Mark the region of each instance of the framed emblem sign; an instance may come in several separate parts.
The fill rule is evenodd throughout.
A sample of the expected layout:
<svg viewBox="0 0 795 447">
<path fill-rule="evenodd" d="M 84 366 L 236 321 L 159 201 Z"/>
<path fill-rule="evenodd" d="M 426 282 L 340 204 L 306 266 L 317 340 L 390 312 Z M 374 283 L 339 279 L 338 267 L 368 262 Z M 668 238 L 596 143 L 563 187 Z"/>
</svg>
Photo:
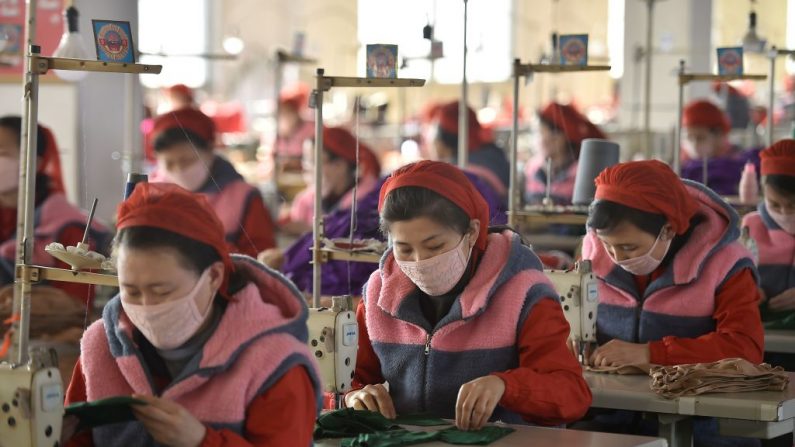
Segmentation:
<svg viewBox="0 0 795 447">
<path fill-rule="evenodd" d="M 94 19 L 92 22 L 96 51 L 98 60 L 108 62 L 135 63 L 135 53 L 130 24 L 129 22 L 108 20 L 98 20 Z"/>
<path fill-rule="evenodd" d="M 397 78 L 397 64 L 398 46 L 386 44 L 368 44 L 366 47 L 366 72 L 368 78 Z"/>
<path fill-rule="evenodd" d="M 588 34 L 580 34 L 578 35 L 562 35 L 559 37 L 560 59 L 560 65 L 576 65 L 583 66 L 587 65 L 588 59 Z"/>
<path fill-rule="evenodd" d="M 728 47 L 726 48 L 717 48 L 718 72 L 719 75 L 743 75 L 743 47 Z"/>
</svg>

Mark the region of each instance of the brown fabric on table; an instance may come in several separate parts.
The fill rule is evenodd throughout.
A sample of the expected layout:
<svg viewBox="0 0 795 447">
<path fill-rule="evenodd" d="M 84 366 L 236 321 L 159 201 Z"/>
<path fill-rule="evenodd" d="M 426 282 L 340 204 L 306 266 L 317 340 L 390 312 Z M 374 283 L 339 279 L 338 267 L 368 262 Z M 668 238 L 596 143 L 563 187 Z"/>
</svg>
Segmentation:
<svg viewBox="0 0 795 447">
<path fill-rule="evenodd" d="M 647 364 L 628 364 L 630 365 L 612 366 L 586 366 L 586 371 L 600 373 L 623 375 L 648 375 L 652 367 L 657 365 Z"/>
<path fill-rule="evenodd" d="M 773 368 L 768 364 L 753 364 L 743 359 L 733 358 L 711 363 L 704 363 L 668 366 L 653 366 L 648 374 L 652 377 L 651 389 L 665 398 L 672 398 L 710 393 L 731 393 L 770 390 L 775 391 L 781 391 L 785 389 L 789 380 L 787 373 L 780 367 Z"/>
</svg>

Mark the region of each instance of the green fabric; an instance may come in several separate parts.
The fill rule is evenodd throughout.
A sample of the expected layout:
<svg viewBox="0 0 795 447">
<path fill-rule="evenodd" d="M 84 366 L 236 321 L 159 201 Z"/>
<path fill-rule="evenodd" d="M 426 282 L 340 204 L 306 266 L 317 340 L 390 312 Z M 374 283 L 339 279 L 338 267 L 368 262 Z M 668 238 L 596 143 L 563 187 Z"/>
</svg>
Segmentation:
<svg viewBox="0 0 795 447">
<path fill-rule="evenodd" d="M 368 434 L 361 434 L 354 438 L 347 438 L 342 440 L 341 447 L 394 447 L 407 446 L 431 442 L 438 440 L 440 436 L 440 432 L 412 432 L 402 429 Z"/>
<path fill-rule="evenodd" d="M 65 408 L 65 414 L 76 416 L 79 420 L 78 430 L 86 429 L 104 425 L 135 420 L 131 407 L 134 404 L 146 404 L 145 402 L 128 396 L 117 396 L 100 400 L 89 402 L 80 402 L 72 404 Z"/>
<path fill-rule="evenodd" d="M 354 438 L 347 438 L 342 440 L 341 447 L 399 447 L 439 441 L 449 444 L 458 445 L 488 445 L 513 432 L 513 428 L 489 426 L 477 431 L 461 431 L 453 427 L 439 431 L 423 432 L 414 432 L 403 429 L 367 434 L 361 434 Z"/>
<path fill-rule="evenodd" d="M 795 312 L 789 311 L 776 311 L 770 310 L 767 306 L 767 302 L 760 304 L 760 312 L 764 328 L 776 330 L 795 330 Z"/>
<path fill-rule="evenodd" d="M 492 426 L 487 426 L 477 431 L 461 431 L 453 427 L 440 431 L 440 440 L 445 443 L 457 445 L 488 445 L 502 438 L 515 431 L 514 429 L 508 427 Z"/>
<path fill-rule="evenodd" d="M 401 425 L 426 426 L 450 425 L 442 419 L 418 414 L 401 416 L 393 420 L 387 419 L 379 413 L 365 410 L 356 410 L 348 408 L 340 410 L 328 412 L 321 415 L 316 422 L 314 434 L 314 439 L 331 438 L 342 438 L 355 436 L 361 434 L 368 434 L 396 429 Z"/>
</svg>

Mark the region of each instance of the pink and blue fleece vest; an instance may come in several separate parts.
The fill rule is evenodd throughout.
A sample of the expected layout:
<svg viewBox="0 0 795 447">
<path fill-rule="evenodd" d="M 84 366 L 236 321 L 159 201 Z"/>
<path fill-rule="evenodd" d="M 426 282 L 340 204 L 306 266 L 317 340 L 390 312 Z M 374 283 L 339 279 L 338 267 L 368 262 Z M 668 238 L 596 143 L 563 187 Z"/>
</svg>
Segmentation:
<svg viewBox="0 0 795 447">
<path fill-rule="evenodd" d="M 700 204 L 699 213 L 704 220 L 693 229 L 688 240 L 674 256 L 674 260 L 662 275 L 650 283 L 642 296 L 638 292 L 632 275 L 613 263 L 604 247 L 591 230 L 583 241 L 583 258 L 591 260 L 594 272 L 598 278 L 600 299 L 597 320 L 597 335 L 600 344 L 615 339 L 638 343 L 657 341 L 667 336 L 694 338 L 715 330 L 716 324 L 713 316 L 716 306 L 715 296 L 722 284 L 735 273 L 744 268 L 755 269 L 749 253 L 739 242 L 738 214 L 712 191 L 695 182 L 685 181 L 689 191 Z"/>
<path fill-rule="evenodd" d="M 36 208 L 34 215 L 34 244 L 32 258 L 32 264 L 48 267 L 55 267 L 57 260 L 43 250 L 49 243 L 60 242 L 62 232 L 70 227 L 85 228 L 87 217 L 81 210 L 69 203 L 63 193 L 53 193 Z M 16 238 L 12 238 L 0 244 L 0 257 L 2 265 L 0 278 L 6 279 L 1 283 L 12 283 L 14 276 L 13 272 L 16 249 Z M 100 224 L 94 221 L 89 232 L 89 238 L 92 249 L 104 253 L 110 238 L 106 229 Z"/>
<path fill-rule="evenodd" d="M 545 160 L 541 157 L 535 157 L 527 163 L 525 171 L 526 182 L 525 191 L 525 199 L 528 204 L 539 204 L 546 195 L 546 186 L 547 176 L 545 164 Z M 566 168 L 558 172 L 553 172 L 553 176 L 551 186 L 550 196 L 554 203 L 563 205 L 567 205 L 571 204 L 577 171 L 578 163 L 576 160 Z"/>
<path fill-rule="evenodd" d="M 228 304 L 215 331 L 199 353 L 160 395 L 181 404 L 203 423 L 215 429 L 230 429 L 243 436 L 247 408 L 254 398 L 263 394 L 290 369 L 296 366 L 304 366 L 312 379 L 320 408 L 320 391 L 316 364 L 307 347 L 307 309 L 301 294 L 285 278 L 248 257 L 234 256 L 235 268 L 245 271 L 253 281 L 235 295 Z M 156 393 L 151 374 L 138 347 L 133 341 L 133 325 L 124 313 L 118 295 L 105 307 L 102 320 L 96 322 L 87 329 L 81 342 L 81 359 L 88 401 L 121 395 Z M 152 446 L 156 445 L 138 421 L 95 428 L 93 432 L 94 444 L 100 446 Z"/>
<path fill-rule="evenodd" d="M 372 346 L 380 362 L 383 376 L 388 382 L 397 413 L 428 413 L 453 419 L 458 391 L 462 384 L 491 373 L 519 367 L 517 341 L 522 327 L 534 304 L 542 299 L 555 299 L 557 295 L 542 270 L 542 265 L 531 249 L 523 245 L 517 234 L 507 231 L 489 235 L 488 246 L 472 279 L 455 301 L 447 315 L 432 328 L 422 314 L 416 286 L 398 267 L 390 249 L 382 259 L 380 269 L 374 272 L 365 288 L 366 324 Z M 524 423 L 519 415 L 497 406 L 492 419 L 515 423 Z"/>
<path fill-rule="evenodd" d="M 781 229 L 771 218 L 763 201 L 758 207 L 758 211 L 746 215 L 743 220 L 743 227 L 748 227 L 750 235 L 757 244 L 759 255 L 758 267 L 761 287 L 768 297 L 773 297 L 795 286 L 795 236 Z"/>
</svg>

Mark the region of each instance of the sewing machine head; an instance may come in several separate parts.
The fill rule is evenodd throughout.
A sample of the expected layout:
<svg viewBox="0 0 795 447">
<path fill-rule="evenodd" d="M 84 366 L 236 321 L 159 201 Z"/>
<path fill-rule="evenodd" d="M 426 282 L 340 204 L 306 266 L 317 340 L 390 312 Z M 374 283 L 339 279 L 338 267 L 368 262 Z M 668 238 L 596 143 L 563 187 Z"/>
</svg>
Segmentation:
<svg viewBox="0 0 795 447">
<path fill-rule="evenodd" d="M 323 391 L 338 394 L 346 393 L 350 389 L 356 363 L 356 354 L 358 347 L 358 327 L 351 296 L 332 297 L 332 308 L 315 308 L 309 309 L 308 327 L 309 331 L 309 348 L 318 363 L 322 383 Z"/>
<path fill-rule="evenodd" d="M 596 320 L 598 304 L 598 293 L 597 280 L 591 270 L 590 261 L 579 261 L 573 270 L 567 271 L 560 271 L 548 270 L 544 272 L 553 284 L 560 297 L 561 306 L 563 307 L 564 315 L 570 326 L 570 339 L 579 342 L 596 342 Z"/>
<path fill-rule="evenodd" d="M 64 396 L 62 380 L 57 366 L 57 359 L 54 351 L 41 349 L 31 350 L 30 361 L 25 365 L 15 365 L 4 362 L 0 364 L 0 447 L 24 446 L 37 447 L 52 447 L 60 444 L 61 429 L 64 410 Z"/>
</svg>

